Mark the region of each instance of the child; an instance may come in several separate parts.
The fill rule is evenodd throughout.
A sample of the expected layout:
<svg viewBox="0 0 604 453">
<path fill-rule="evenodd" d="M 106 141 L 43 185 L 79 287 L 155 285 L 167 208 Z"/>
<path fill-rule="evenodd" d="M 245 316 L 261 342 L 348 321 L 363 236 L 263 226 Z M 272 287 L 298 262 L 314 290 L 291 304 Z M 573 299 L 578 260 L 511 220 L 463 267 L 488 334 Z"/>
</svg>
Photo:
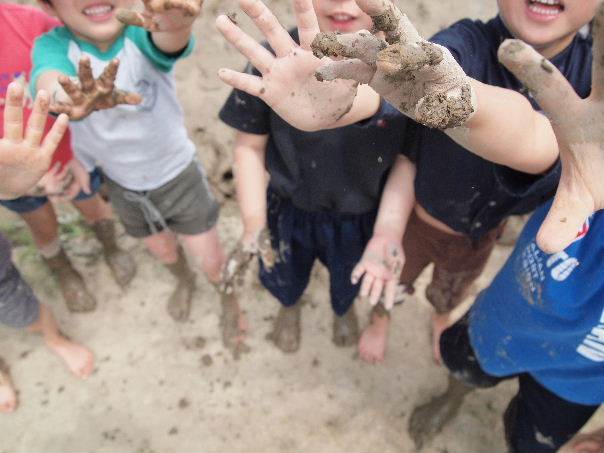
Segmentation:
<svg viewBox="0 0 604 453">
<path fill-rule="evenodd" d="M 434 264 L 432 279 L 426 289 L 426 296 L 435 309 L 433 317 L 433 345 L 435 359 L 439 360 L 438 337 L 449 322 L 449 313 L 461 302 L 470 286 L 482 272 L 509 215 L 529 213 L 553 195 L 559 176 L 559 168 L 553 160 L 545 160 L 535 168 L 533 164 L 514 156 L 507 160 L 494 163 L 472 154 L 443 132 L 430 130 L 420 124 L 408 128 L 409 153 L 417 168 L 415 187 L 416 205 L 402 243 L 407 258 L 399 280 L 411 294 L 415 280 L 430 263 Z M 502 40 L 515 36 L 529 43 L 561 70 L 582 98 L 590 93 L 591 37 L 578 34 L 578 30 L 592 19 L 596 1 L 573 0 L 562 3 L 499 0 L 500 15 L 486 23 L 463 20 L 438 33 L 430 40 L 449 49 L 467 75 L 482 82 L 527 94 L 520 82 L 497 61 L 497 49 Z M 373 311 L 371 323 L 363 332 L 359 345 L 362 356 L 370 360 L 381 360 L 384 356 L 389 318 L 377 308 Z M 462 184 L 458 178 L 462 173 L 464 177 Z"/>
<path fill-rule="evenodd" d="M 56 321 L 48 308 L 40 303 L 11 261 L 11 247 L 7 240 L 0 234 L 0 323 L 17 328 L 25 328 L 32 332 L 41 333 L 47 347 L 62 359 L 73 374 L 81 378 L 87 377 L 93 370 L 93 354 L 86 348 L 66 338 L 58 329 Z M 12 83 L 7 87 L 3 137 L 0 141 L 0 172 L 7 177 L 2 179 L 2 194 L 9 193 L 13 196 L 19 196 L 27 189 L 22 180 L 28 179 L 32 171 L 31 167 L 20 169 L 15 160 L 4 158 L 23 155 L 24 150 L 47 155 L 46 168 L 51 154 L 55 150 L 67 128 L 67 117 L 61 116 L 52 127 L 41 146 L 42 132 L 48 110 L 49 99 L 47 93 L 40 93 L 35 102 L 25 135 L 23 137 L 23 88 L 17 83 Z M 6 363 L 0 357 L 0 412 L 13 412 L 17 405 L 17 398 Z M 14 185 L 12 178 L 21 179 Z"/>
<path fill-rule="evenodd" d="M 43 196 L 24 196 L 9 200 L 0 200 L 0 204 L 21 216 L 28 225 L 39 251 L 58 281 L 67 306 L 71 312 L 88 311 L 94 309 L 96 303 L 94 298 L 87 290 L 81 275 L 74 267 L 61 247 L 58 232 L 58 224 L 55 212 L 47 197 Z M 14 79 L 26 84 L 31 68 L 30 52 L 35 38 L 57 26 L 58 22 L 40 11 L 31 7 L 2 3 L 0 7 L 0 38 L 2 42 L 11 43 L 0 48 L 0 104 L 4 105 L 7 86 Z M 119 249 L 116 243 L 114 224 L 110 207 L 97 192 L 101 182 L 100 175 L 95 169 L 91 175 L 91 187 L 87 188 L 87 192 L 78 190 L 78 183 L 74 179 L 75 194 L 74 205 L 80 211 L 102 245 L 105 259 L 116 280 L 121 286 L 125 286 L 135 275 L 135 264 L 128 254 Z M 54 160 L 53 170 L 46 175 L 45 179 L 57 186 L 60 195 L 62 182 L 56 178 L 57 172 L 64 174 L 68 171 L 73 157 L 70 145 L 70 137 L 67 133 L 60 144 Z M 2 124 L 3 108 L 0 112 L 0 124 Z"/>
<path fill-rule="evenodd" d="M 220 119 L 237 130 L 235 149 L 235 169 L 237 193 L 244 224 L 244 232 L 241 243 L 249 249 L 254 249 L 263 229 L 268 228 L 274 249 L 278 251 L 276 263 L 269 269 L 261 259 L 260 278 L 263 284 L 281 304 L 273 329 L 272 340 L 284 352 L 295 352 L 300 346 L 300 298 L 308 283 L 314 262 L 318 258 L 329 271 L 331 305 L 335 315 L 333 322 L 333 342 L 339 346 L 348 346 L 357 340 L 358 327 L 353 305 L 360 286 L 350 283 L 350 273 L 360 258 L 373 230 L 380 198 L 389 170 L 393 166 L 390 178 L 407 187 L 409 211 L 412 201 L 412 170 L 410 162 L 400 154 L 404 147 L 403 138 L 406 120 L 387 103 L 377 101 L 378 108 L 376 114 L 361 123 L 321 132 L 304 132 L 287 124 L 264 101 L 235 89 L 220 112 Z M 315 4 L 320 29 L 326 31 L 355 31 L 370 27 L 372 19 L 360 10 L 353 0 L 317 0 Z M 298 40 L 297 32 L 291 32 L 292 38 Z M 294 97 L 294 91 L 283 96 Z"/>
<path fill-rule="evenodd" d="M 111 4 L 93 5 L 82 8 L 75 0 L 52 0 L 41 7 L 61 19 L 65 25 L 37 39 L 33 52 L 32 87 L 52 92 L 57 102 L 74 117 L 83 119 L 72 124 L 74 152 L 86 169 L 91 170 L 97 162 L 103 169 L 112 203 L 128 234 L 143 239 L 151 253 L 164 263 L 177 280 L 177 285 L 168 302 L 167 311 L 174 320 L 184 323 L 189 317 L 195 277 L 179 247 L 179 240 L 196 265 L 201 265 L 212 283 L 218 283 L 225 258 L 215 229 L 219 207 L 208 186 L 204 172 L 197 160 L 195 147 L 188 137 L 183 122 L 183 113 L 176 97 L 172 68 L 177 60 L 188 55 L 193 49 L 192 25 L 200 10 L 200 2 L 160 1 L 146 4 L 146 12 L 138 14 L 118 9 L 131 6 L 131 0 L 120 0 Z M 236 301 L 231 297 L 223 301 L 225 328 L 233 338 L 224 338 L 227 345 L 238 339 L 239 310 Z M 143 101 L 140 105 L 123 105 L 89 113 L 118 99 L 134 104 L 139 100 L 133 96 L 113 89 L 113 84 L 107 82 L 107 77 L 117 71 L 116 57 L 122 62 L 115 83 L 124 89 L 142 94 Z M 118 14 L 124 20 L 151 27 L 151 31 L 135 26 L 126 26 L 118 20 Z M 66 76 L 75 76 L 78 63 L 82 80 L 80 87 Z M 106 65 L 104 72 L 97 82 L 92 80 L 92 73 L 98 75 Z"/>
</svg>

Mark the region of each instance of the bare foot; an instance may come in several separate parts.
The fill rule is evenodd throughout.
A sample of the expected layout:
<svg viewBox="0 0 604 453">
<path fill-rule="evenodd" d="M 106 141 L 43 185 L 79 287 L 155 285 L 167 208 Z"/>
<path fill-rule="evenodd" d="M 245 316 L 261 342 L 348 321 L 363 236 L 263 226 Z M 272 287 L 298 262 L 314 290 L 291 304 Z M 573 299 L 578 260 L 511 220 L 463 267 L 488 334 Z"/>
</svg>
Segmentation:
<svg viewBox="0 0 604 453">
<path fill-rule="evenodd" d="M 9 368 L 2 358 L 0 358 L 0 413 L 11 413 L 17 408 L 17 398 L 15 390 L 11 380 Z"/>
<path fill-rule="evenodd" d="M 339 347 L 346 347 L 351 346 L 357 343 L 359 339 L 359 330 L 358 321 L 353 304 L 343 316 L 338 316 L 334 314 L 333 325 L 333 336 L 332 340 L 335 345 Z"/>
<path fill-rule="evenodd" d="M 473 390 L 457 380 L 453 377 L 449 377 L 449 386 L 446 392 L 434 398 L 426 404 L 416 407 L 413 411 L 409 421 L 408 431 L 418 450 L 420 450 L 424 444 L 432 440 L 457 414 L 466 394 Z"/>
<path fill-rule="evenodd" d="M 384 308 L 379 308 L 380 304 L 372 308 L 370 323 L 365 329 L 362 334 L 358 346 L 359 350 L 359 354 L 362 360 L 369 363 L 375 363 L 382 362 L 384 359 L 388 337 L 388 333 L 390 321 L 390 317 Z"/>
<path fill-rule="evenodd" d="M 244 342 L 246 337 L 247 325 L 247 321 L 239 306 L 238 302 L 234 294 L 222 294 L 222 312 L 221 321 L 223 345 L 232 352 L 236 360 L 243 353 L 249 352 L 249 348 Z"/>
<path fill-rule="evenodd" d="M 442 334 L 449 326 L 449 314 L 447 313 L 443 314 L 435 313 L 432 316 L 432 340 L 433 358 L 436 363 L 440 365 L 442 362 L 442 358 L 440 348 L 440 338 Z"/>
<path fill-rule="evenodd" d="M 281 306 L 280 310 L 274 324 L 273 331 L 267 336 L 279 349 L 286 353 L 294 353 L 299 349 L 300 343 L 301 331 L 300 320 L 301 316 L 300 309 L 300 304 L 298 303 L 290 307 Z"/>
<path fill-rule="evenodd" d="M 85 347 L 69 340 L 60 334 L 59 337 L 53 341 L 47 341 L 46 343 L 49 349 L 62 359 L 69 370 L 77 377 L 82 379 L 87 377 L 92 373 L 94 366 L 94 357 L 92 352 Z"/>
</svg>

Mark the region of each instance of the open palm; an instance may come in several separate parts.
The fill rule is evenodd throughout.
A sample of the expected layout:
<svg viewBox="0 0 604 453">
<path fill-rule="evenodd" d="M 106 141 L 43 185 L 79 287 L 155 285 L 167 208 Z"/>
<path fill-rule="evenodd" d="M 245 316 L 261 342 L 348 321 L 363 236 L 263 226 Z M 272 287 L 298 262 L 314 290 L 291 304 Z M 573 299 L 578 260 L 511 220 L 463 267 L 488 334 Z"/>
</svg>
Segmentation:
<svg viewBox="0 0 604 453">
<path fill-rule="evenodd" d="M 294 4 L 300 39 L 299 45 L 295 42 L 268 8 L 259 0 L 240 0 L 239 4 L 244 11 L 254 22 L 263 33 L 274 52 L 272 53 L 246 34 L 225 15 L 217 17 L 216 25 L 225 38 L 241 52 L 261 74 L 261 77 L 225 69 L 219 71 L 220 78 L 227 84 L 260 98 L 287 122 L 302 130 L 315 130 L 324 128 L 335 122 L 349 111 L 356 95 L 357 82 L 340 80 L 324 83 L 317 81 L 315 71 L 325 62 L 313 55 L 309 47 L 319 30 L 318 23 L 310 0 L 295 0 Z"/>
<path fill-rule="evenodd" d="M 518 40 L 509 40 L 503 43 L 499 51 L 500 61 L 526 85 L 550 120 L 558 141 L 562 170 L 560 182 L 552 206 L 537 235 L 537 243 L 545 252 L 554 253 L 562 250 L 575 240 L 585 221 L 594 212 L 604 208 L 604 127 L 601 122 L 604 117 L 604 36 L 602 28 L 604 24 L 604 1 L 598 9 L 593 28 L 594 36 L 592 90 L 588 99 L 581 99 L 561 73 L 531 47 Z"/>
</svg>

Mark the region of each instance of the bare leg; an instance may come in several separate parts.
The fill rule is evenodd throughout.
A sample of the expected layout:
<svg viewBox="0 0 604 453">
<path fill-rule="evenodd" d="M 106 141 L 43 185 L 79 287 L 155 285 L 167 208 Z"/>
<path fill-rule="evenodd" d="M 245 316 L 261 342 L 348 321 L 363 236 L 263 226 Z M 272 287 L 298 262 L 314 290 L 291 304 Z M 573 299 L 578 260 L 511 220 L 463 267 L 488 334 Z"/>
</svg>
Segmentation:
<svg viewBox="0 0 604 453">
<path fill-rule="evenodd" d="M 359 343 L 359 354 L 362 360 L 369 363 L 375 363 L 383 361 L 385 354 L 388 337 L 389 326 L 390 322 L 390 315 L 381 302 L 372 308 L 370 316 L 370 323 L 362 333 Z"/>
<path fill-rule="evenodd" d="M 183 252 L 178 243 L 175 235 L 169 231 L 162 232 L 145 238 L 144 241 L 148 248 L 158 259 L 164 263 L 167 268 L 177 280 L 176 287 L 168 300 L 166 308 L 169 315 L 177 322 L 184 322 L 189 318 L 193 294 L 195 289 L 195 274 L 190 268 Z"/>
<path fill-rule="evenodd" d="M 300 304 L 298 301 L 295 305 L 287 307 L 281 306 L 277 317 L 274 323 L 272 332 L 268 335 L 268 339 L 272 341 L 281 350 L 286 353 L 291 353 L 295 352 L 299 349 L 301 336 L 301 327 L 300 323 L 301 313 Z"/>
<path fill-rule="evenodd" d="M 433 357 L 434 361 L 438 364 L 442 364 L 442 358 L 440 350 L 440 338 L 443 332 L 449 327 L 450 321 L 449 317 L 449 313 L 440 313 L 434 312 L 432 316 L 432 341 Z"/>
<path fill-rule="evenodd" d="M 80 378 L 85 378 L 89 376 L 93 370 L 94 366 L 94 357 L 92 352 L 85 347 L 66 338 L 59 330 L 55 319 L 50 310 L 44 304 L 40 304 L 39 318 L 35 323 L 28 327 L 28 331 L 42 334 L 46 346 L 54 353 L 61 358 L 70 371 L 76 376 Z"/>
<path fill-rule="evenodd" d="M 180 235 L 183 246 L 193 261 L 196 268 L 202 269 L 212 283 L 217 286 L 221 280 L 222 270 L 226 261 L 226 257 L 218 236 L 216 226 L 205 232 L 197 235 Z M 233 351 L 236 357 L 242 352 L 246 352 L 248 349 L 244 342 L 247 329 L 247 322 L 241 310 L 235 294 L 221 294 L 222 314 L 221 319 L 222 337 L 224 346 Z"/>
<path fill-rule="evenodd" d="M 416 407 L 410 417 L 408 430 L 418 450 L 427 442 L 428 442 L 442 430 L 450 420 L 456 416 L 461 406 L 466 395 L 474 389 L 466 385 L 449 375 L 449 381 L 447 390 L 442 394 L 434 398 L 426 404 Z"/>
<path fill-rule="evenodd" d="M 73 266 L 61 247 L 58 235 L 58 224 L 55 212 L 51 203 L 47 203 L 36 210 L 21 214 L 32 234 L 34 241 L 47 265 L 56 277 L 68 309 L 73 312 L 82 312 L 94 310 L 96 302 L 87 289 L 81 275 Z"/>
<path fill-rule="evenodd" d="M 17 399 L 16 392 L 11 379 L 9 367 L 4 360 L 0 357 L 0 413 L 9 413 L 14 411 L 17 406 Z"/>
<path fill-rule="evenodd" d="M 109 204 L 101 198 L 100 194 L 97 194 L 88 199 L 73 202 L 76 207 L 82 214 L 103 247 L 103 252 L 105 260 L 115 280 L 121 287 L 125 287 L 134 277 L 136 273 L 136 266 L 131 256 L 126 252 L 119 248 L 116 241 L 115 224 L 112 215 L 112 211 Z"/>
</svg>

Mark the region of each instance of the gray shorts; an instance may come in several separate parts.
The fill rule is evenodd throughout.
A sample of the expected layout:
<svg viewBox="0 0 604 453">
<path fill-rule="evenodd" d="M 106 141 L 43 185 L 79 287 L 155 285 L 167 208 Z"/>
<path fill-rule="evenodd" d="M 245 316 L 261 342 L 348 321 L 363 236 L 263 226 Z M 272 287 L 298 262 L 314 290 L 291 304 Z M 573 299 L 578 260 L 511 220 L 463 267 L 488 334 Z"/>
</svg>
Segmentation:
<svg viewBox="0 0 604 453">
<path fill-rule="evenodd" d="M 39 317 L 39 311 L 40 305 L 30 286 L 25 282 L 11 260 L 11 247 L 9 242 L 4 237 L 0 235 L 0 323 L 15 328 L 23 328 L 29 326 L 37 321 Z"/>
<path fill-rule="evenodd" d="M 177 234 L 194 235 L 209 231 L 216 223 L 218 218 L 219 206 L 214 196 L 210 190 L 204 173 L 196 161 L 192 161 L 190 165 L 173 179 L 159 188 L 148 191 L 132 191 L 123 187 L 106 177 L 106 181 L 110 200 L 127 233 L 133 237 L 142 238 L 158 233 L 168 228 Z"/>
</svg>

